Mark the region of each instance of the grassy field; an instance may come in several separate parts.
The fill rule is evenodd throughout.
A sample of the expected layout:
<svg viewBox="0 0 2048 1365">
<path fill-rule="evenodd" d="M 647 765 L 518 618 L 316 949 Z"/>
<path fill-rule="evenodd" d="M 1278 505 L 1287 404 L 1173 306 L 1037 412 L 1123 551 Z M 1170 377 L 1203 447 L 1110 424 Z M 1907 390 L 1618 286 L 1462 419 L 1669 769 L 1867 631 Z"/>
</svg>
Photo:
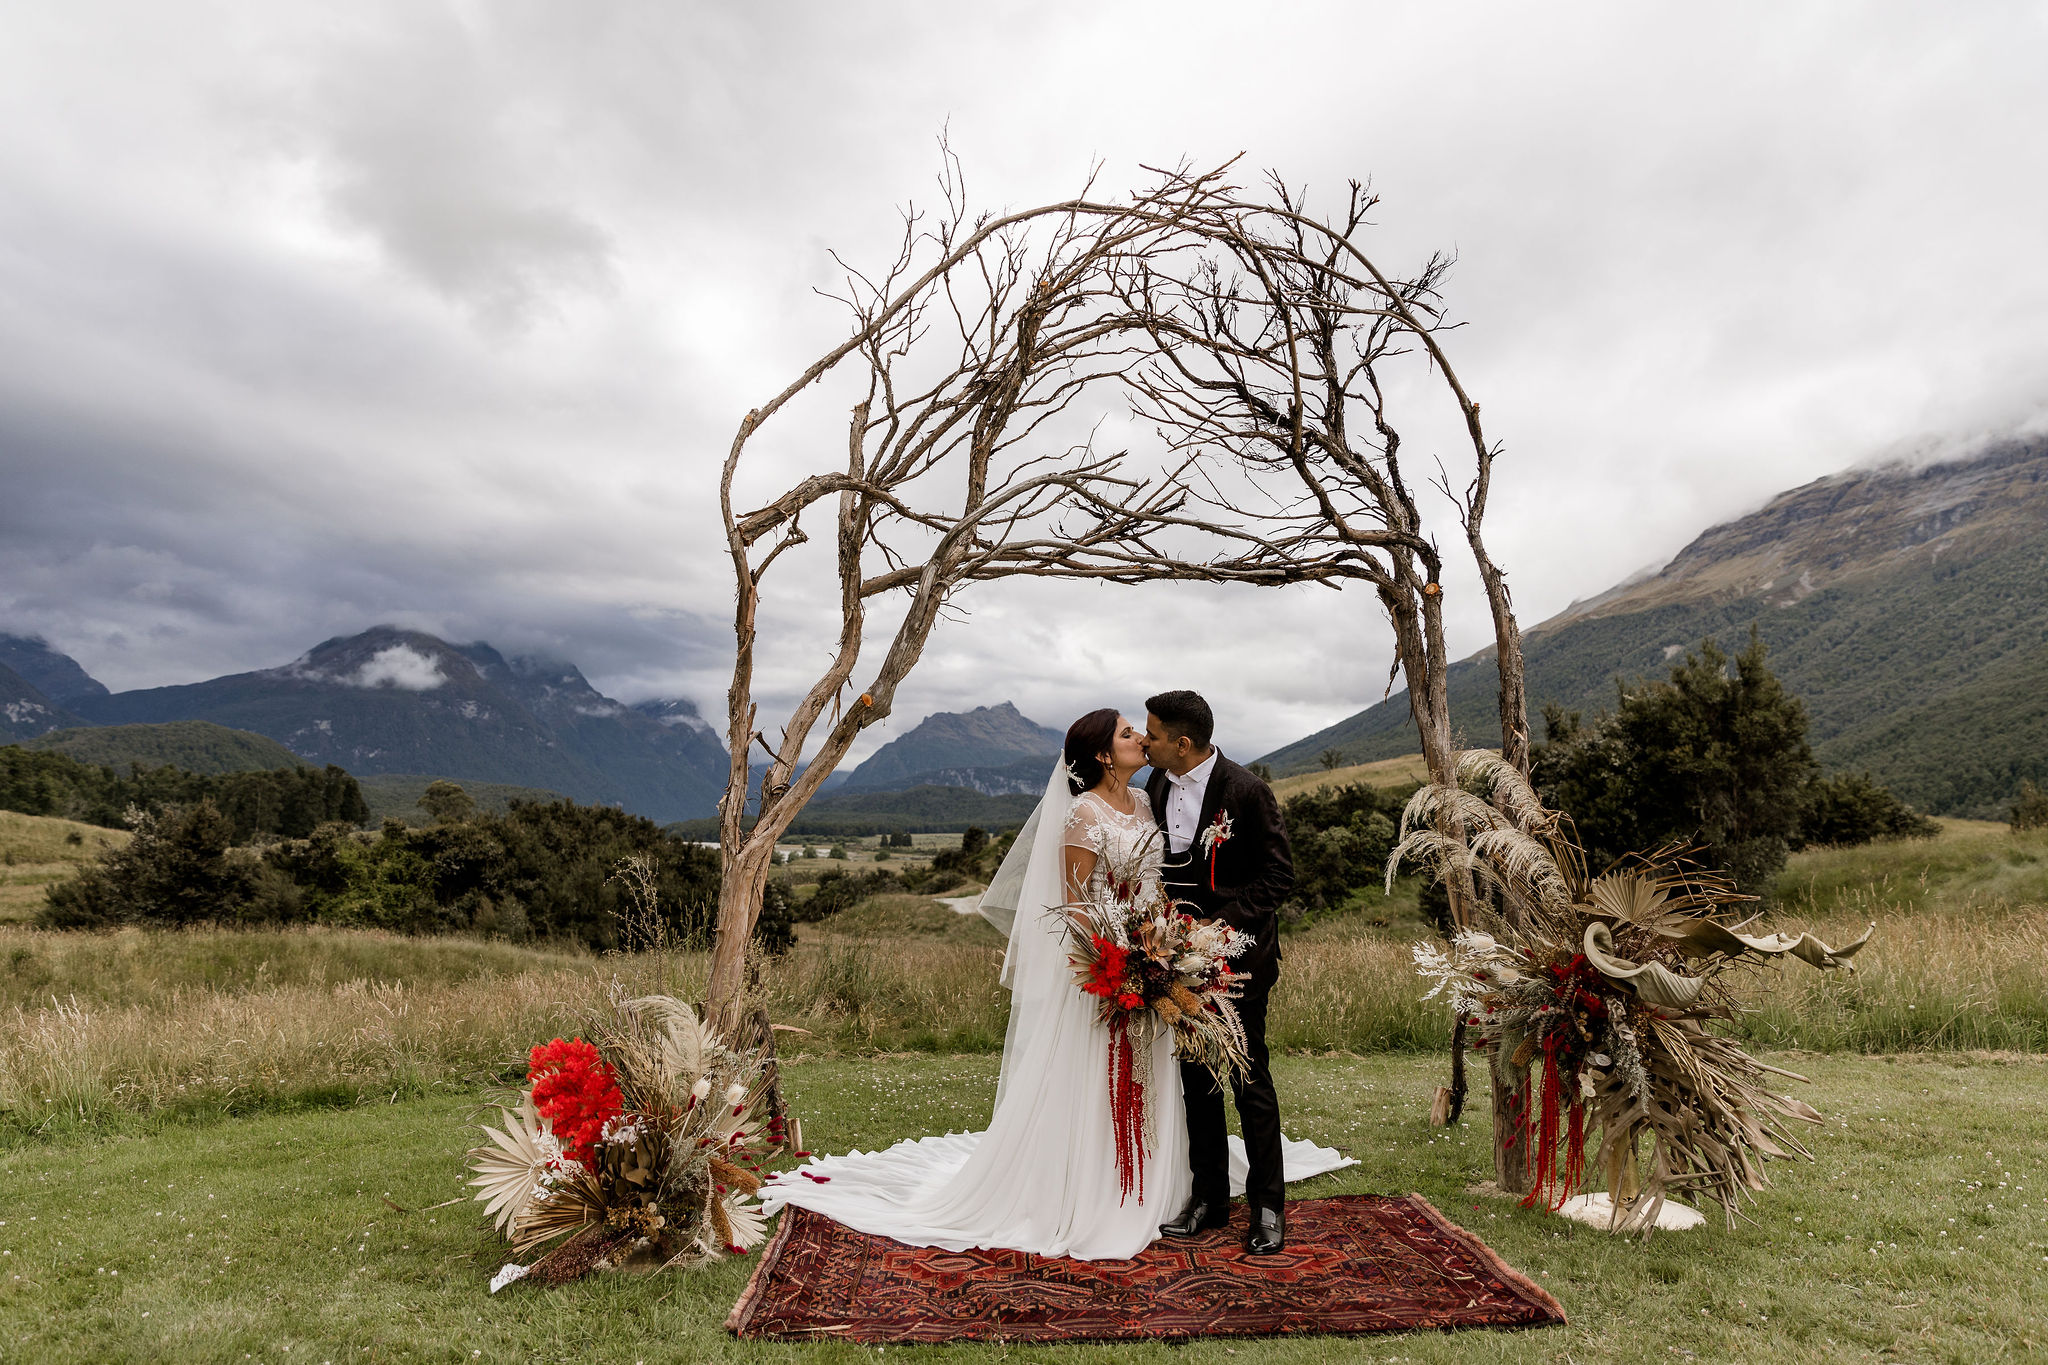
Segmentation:
<svg viewBox="0 0 2048 1365">
<path fill-rule="evenodd" d="M 30 922 L 41 908 L 48 886 L 69 876 L 105 848 L 123 846 L 132 837 L 129 833 L 71 821 L 0 811 L 0 925 Z"/>
<path fill-rule="evenodd" d="M 1276 796 L 1283 801 L 1292 796 L 1332 786 L 1363 782 L 1382 787 L 1427 781 L 1427 770 L 1420 753 L 1362 764 L 1342 766 L 1331 770 L 1299 774 L 1275 780 L 1272 784 Z"/>
<path fill-rule="evenodd" d="M 609 957 L 496 942 L 337 931 L 59 934 L 0 926 L 0 1360 L 879 1360 L 884 1354 L 844 1344 L 741 1346 L 719 1328 L 752 1262 L 656 1281 L 605 1279 L 550 1293 L 520 1287 L 492 1299 L 482 1285 L 502 1257 L 468 1205 L 427 1208 L 458 1196 L 474 1107 L 532 1043 L 567 1030 L 612 977 L 694 998 L 704 965 L 697 955 Z M 1217 1360 L 1253 1354 L 1279 1361 L 2022 1360 L 2048 1353 L 2048 1105 L 2048 836 L 1948 821 L 1939 840 L 1798 854 L 1781 884 L 1779 920 L 1840 940 L 1878 924 L 1856 976 L 1762 973 L 1741 1029 L 1779 1065 L 1815 1079 L 1799 1092 L 1829 1117 L 1811 1139 L 1817 1162 L 1779 1164 L 1755 1224 L 1624 1243 L 1471 1191 L 1489 1170 L 1482 1104 L 1455 1133 L 1426 1127 L 1428 1095 L 1443 1078 L 1443 1015 L 1421 1000 L 1406 948 L 1421 930 L 1404 898 L 1326 919 L 1291 937 L 1270 1026 L 1290 1133 L 1343 1146 L 1365 1164 L 1299 1193 L 1419 1190 L 1559 1295 L 1574 1323 L 1548 1332 L 1103 1348 L 948 1348 L 919 1355 L 977 1361 Z M 814 1148 L 837 1150 L 976 1125 L 986 1118 L 1007 1010 L 988 927 L 921 896 L 882 896 L 802 932 L 797 952 L 764 968 L 759 989 L 774 1017 L 808 1031 L 784 1037 L 792 1094 Z M 0 870 L 62 877 L 110 832 L 0 815 Z"/>
<path fill-rule="evenodd" d="M 1471 1191 L 1489 1168 L 1483 1126 L 1431 1131 L 1423 1115 L 1439 1069 L 1427 1057 L 1284 1058 L 1277 1071 L 1289 1131 L 1343 1146 L 1363 1165 L 1295 1189 L 1296 1196 L 1416 1189 L 1556 1294 L 1572 1325 L 1538 1332 L 1198 1342 L 1184 1346 L 895 1349 L 733 1342 L 720 1325 L 755 1263 L 749 1257 L 686 1275 L 647 1279 L 601 1277 L 552 1292 L 521 1285 L 493 1298 L 484 1283 L 505 1257 L 468 1204 L 431 1208 L 464 1193 L 461 1151 L 473 1141 L 472 1094 L 172 1128 L 150 1136 L 17 1146 L 0 1154 L 8 1194 L 0 1224 L 0 1359 L 46 1362 L 148 1360 L 308 1362 L 523 1360 L 847 1362 L 909 1356 L 937 1361 L 1148 1362 L 1656 1362 L 2021 1361 L 2048 1349 L 2048 1113 L 2040 1103 L 2048 1068 L 2039 1057 L 1772 1058 L 1815 1077 L 1808 1095 L 1831 1119 L 1811 1137 L 1815 1163 L 1780 1163 L 1752 1224 L 1626 1242 Z M 838 1150 L 979 1125 L 993 1096 L 994 1057 L 818 1058 L 789 1068 L 790 1089 L 814 1146 Z"/>
<path fill-rule="evenodd" d="M 696 999 L 702 991 L 702 955 L 610 957 L 469 939 L 412 939 L 360 931 L 62 934 L 0 925 L 0 1135 L 127 1131 L 137 1122 L 465 1092 L 507 1070 L 529 1043 L 571 1029 L 613 976 Z M 1738 1030 L 1757 1047 L 1829 1053 L 1952 1050 L 2048 1051 L 2048 836 L 1951 821 L 1941 839 L 1858 850 L 1813 850 L 1792 860 L 1780 921 L 1840 942 L 1878 924 L 1855 974 L 1757 971 Z M 1008 1020 L 995 937 L 984 923 L 917 896 L 882 896 L 802 932 L 796 952 L 763 967 L 758 990 L 774 1017 L 806 1031 L 786 1038 L 790 1051 L 825 1056 L 872 1052 L 975 1053 L 999 1049 Z M 1424 932 L 1404 899 L 1322 921 L 1284 940 L 1286 963 L 1268 1024 L 1274 1047 L 1300 1053 L 1440 1052 L 1449 1039 L 1443 1011 L 1421 1000 L 1408 949 Z"/>
</svg>

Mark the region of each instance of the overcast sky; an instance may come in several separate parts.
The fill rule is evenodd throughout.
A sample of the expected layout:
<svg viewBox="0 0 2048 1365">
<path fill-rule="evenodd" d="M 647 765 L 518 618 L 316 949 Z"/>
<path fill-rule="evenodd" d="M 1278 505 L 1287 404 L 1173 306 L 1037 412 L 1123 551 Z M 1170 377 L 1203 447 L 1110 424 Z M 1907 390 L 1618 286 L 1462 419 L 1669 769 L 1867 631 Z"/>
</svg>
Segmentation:
<svg viewBox="0 0 2048 1365">
<path fill-rule="evenodd" d="M 2048 393 L 2048 4 L 1804 4 L 958 4 L 388 3 L 8 4 L 0 96 L 0 630 L 42 634 L 117 690 L 281 664 L 321 639 L 386 621 L 570 658 L 614 696 L 685 695 L 718 715 L 730 664 L 730 571 L 717 542 L 714 472 L 736 421 L 843 336 L 827 247 L 871 263 L 890 248 L 903 202 L 929 199 L 944 126 L 982 204 L 1014 207 L 1067 195 L 1099 160 L 1105 191 L 1136 184 L 1139 164 L 1247 156 L 1329 195 L 1366 176 L 1382 195 L 1375 248 L 1394 266 L 1453 249 L 1454 356 L 1505 449 L 1490 536 L 1529 624 L 1673 554 L 1701 530 L 1816 476 L 1880 458 L 1965 448 L 1985 434 L 2041 422 Z M 901 696 L 883 740 L 930 712 L 1010 699 L 1047 724 L 1179 684 L 1209 692 L 1230 750 L 1263 753 L 1380 698 L 1389 658 L 1382 618 L 1365 595 L 1032 587 L 971 592 Z M 764 679 L 785 694 L 823 654 L 792 607 Z M 1486 643 L 1483 603 L 1453 587 L 1458 652 Z"/>
</svg>

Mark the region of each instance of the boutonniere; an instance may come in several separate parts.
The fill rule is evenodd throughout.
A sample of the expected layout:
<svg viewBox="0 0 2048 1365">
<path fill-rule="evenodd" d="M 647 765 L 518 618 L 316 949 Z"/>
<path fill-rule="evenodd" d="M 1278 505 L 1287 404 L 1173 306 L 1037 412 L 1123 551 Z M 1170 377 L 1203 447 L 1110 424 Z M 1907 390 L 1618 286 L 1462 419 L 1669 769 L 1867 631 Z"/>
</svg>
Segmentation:
<svg viewBox="0 0 2048 1365">
<path fill-rule="evenodd" d="M 1210 888 L 1215 890 L 1216 863 L 1219 848 L 1232 837 L 1233 831 L 1232 821 L 1227 811 L 1219 810 L 1215 818 L 1200 836 L 1200 845 L 1209 862 Z"/>
</svg>

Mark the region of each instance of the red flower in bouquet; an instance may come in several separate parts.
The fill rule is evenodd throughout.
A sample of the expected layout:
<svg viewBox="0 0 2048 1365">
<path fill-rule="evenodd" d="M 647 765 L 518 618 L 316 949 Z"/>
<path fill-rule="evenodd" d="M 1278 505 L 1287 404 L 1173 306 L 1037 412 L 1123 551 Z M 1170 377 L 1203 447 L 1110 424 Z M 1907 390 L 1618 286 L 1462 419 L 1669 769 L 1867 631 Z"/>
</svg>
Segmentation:
<svg viewBox="0 0 2048 1365">
<path fill-rule="evenodd" d="M 1130 951 L 1099 935 L 1090 935 L 1097 956 L 1091 965 L 1089 978 L 1082 986 L 1084 992 L 1108 1000 L 1123 994 L 1123 985 Z"/>
<path fill-rule="evenodd" d="M 530 1050 L 528 1078 L 536 1111 L 549 1122 L 567 1157 L 589 1166 L 593 1146 L 609 1120 L 621 1114 L 624 1102 L 611 1067 L 601 1059 L 595 1046 L 579 1038 L 568 1042 L 558 1038 Z"/>
</svg>

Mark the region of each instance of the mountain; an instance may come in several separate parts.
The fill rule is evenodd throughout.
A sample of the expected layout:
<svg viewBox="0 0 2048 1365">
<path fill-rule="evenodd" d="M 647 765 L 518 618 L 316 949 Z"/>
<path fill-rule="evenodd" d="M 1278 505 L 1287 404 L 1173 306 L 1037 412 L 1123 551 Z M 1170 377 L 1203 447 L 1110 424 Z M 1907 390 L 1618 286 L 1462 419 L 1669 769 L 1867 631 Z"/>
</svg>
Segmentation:
<svg viewBox="0 0 2048 1365">
<path fill-rule="evenodd" d="M 78 699 L 107 696 L 109 689 L 90 676 L 70 657 L 51 649 L 43 638 L 0 633 L 0 666 L 9 669 L 51 701 L 63 707 Z"/>
<path fill-rule="evenodd" d="M 0 662 L 0 743 L 24 740 L 70 725 L 81 724 L 80 718 L 58 705 L 46 694 L 10 667 Z"/>
<path fill-rule="evenodd" d="M 1869 770 L 1911 803 L 1936 813 L 2001 818 L 2023 779 L 2048 782 L 2048 436 L 2000 441 L 1970 457 L 1921 467 L 1899 465 L 1848 471 L 1787 491 L 1757 512 L 1706 531 L 1660 570 L 1573 605 L 1527 633 L 1525 659 L 1532 715 L 1540 738 L 1540 707 L 1547 701 L 1590 714 L 1614 705 L 1616 678 L 1662 677 L 1671 661 L 1709 635 L 1737 649 L 1754 623 L 1771 650 L 1771 666 L 1808 707 L 1816 756 L 1829 770 Z M 1337 748 L 1353 763 L 1412 753 L 1416 746 L 1406 695 L 1400 694 L 1265 757 L 1278 775 L 1309 770 L 1324 749 Z M 1453 666 L 1449 679 L 1454 723 L 1471 744 L 1497 744 L 1496 674 L 1490 650 Z"/>
<path fill-rule="evenodd" d="M 961 713 L 933 713 L 905 734 L 887 743 L 851 772 L 838 794 L 899 791 L 921 786 L 965 788 L 988 796 L 1041 795 L 1053 758 L 1063 750 L 1064 734 L 1029 721 L 1010 701 Z"/>
<path fill-rule="evenodd" d="M 203 720 L 273 738 L 310 763 L 335 763 L 358 775 L 428 774 L 556 791 L 582 802 L 616 803 L 633 812 L 666 821 L 711 814 L 724 785 L 725 754 L 716 737 L 687 723 L 681 703 L 669 703 L 670 718 L 659 718 L 602 696 L 570 663 L 534 657 L 506 657 L 486 643 L 455 646 L 430 635 L 382 625 L 352 637 L 330 639 L 287 665 L 185 685 L 77 698 L 73 707 L 88 721 L 103 725 Z"/>
<path fill-rule="evenodd" d="M 168 766 L 196 773 L 211 775 L 250 771 L 292 769 L 306 761 L 278 742 L 248 731 L 230 729 L 205 721 L 179 721 L 157 724 L 76 727 L 56 730 L 23 742 L 24 749 L 60 752 L 79 762 L 112 768 L 124 773 L 133 765 L 152 768 Z"/>
</svg>

